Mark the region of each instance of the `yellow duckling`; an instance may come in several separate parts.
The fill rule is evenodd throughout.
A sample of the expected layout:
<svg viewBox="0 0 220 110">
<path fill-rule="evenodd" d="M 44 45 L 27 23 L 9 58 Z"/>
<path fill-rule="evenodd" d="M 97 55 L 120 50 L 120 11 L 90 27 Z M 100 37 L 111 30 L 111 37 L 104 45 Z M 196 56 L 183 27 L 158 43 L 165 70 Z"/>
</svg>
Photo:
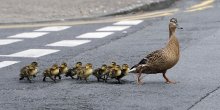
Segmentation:
<svg viewBox="0 0 220 110">
<path fill-rule="evenodd" d="M 112 62 L 111 64 L 107 66 L 107 71 L 105 75 L 104 76 L 104 81 L 107 82 L 108 78 L 112 75 L 112 71 L 116 68 L 117 65 L 116 62 Z"/>
<path fill-rule="evenodd" d="M 91 63 L 88 63 L 84 66 L 86 67 L 82 67 L 78 74 L 77 74 L 79 78 L 79 79 L 83 79 L 86 80 L 87 83 L 88 78 L 93 72 L 93 67 Z"/>
<path fill-rule="evenodd" d="M 80 73 L 77 71 L 80 71 L 80 69 L 82 66 L 82 62 L 77 62 L 74 66 L 73 68 L 68 69 L 68 70 L 65 76 L 68 77 L 68 76 L 72 78 L 73 80 L 74 78 L 74 76 L 78 74 L 76 73 Z"/>
<path fill-rule="evenodd" d="M 115 68 L 117 66 L 116 62 L 112 62 L 110 66 L 111 68 Z"/>
<path fill-rule="evenodd" d="M 121 70 L 121 74 L 120 75 L 115 77 L 116 80 L 117 78 L 119 84 L 120 82 L 121 84 L 121 78 L 122 78 L 127 75 L 128 75 L 128 74 L 130 70 L 128 64 L 123 64 Z"/>
<path fill-rule="evenodd" d="M 43 73 L 44 76 L 43 81 L 46 81 L 46 77 L 48 77 L 54 81 L 55 82 L 56 82 L 56 78 L 55 77 L 59 74 L 60 70 L 59 72 L 59 66 L 56 64 L 55 64 L 50 68 L 46 69 Z M 54 77 L 54 78 L 53 79 L 53 77 Z"/>
<path fill-rule="evenodd" d="M 127 66 L 128 65 L 121 65 L 123 66 L 121 69 L 120 65 L 116 65 L 116 67 L 115 68 L 111 68 L 111 69 L 108 74 L 107 77 L 106 81 L 107 80 L 109 76 L 111 79 L 115 79 L 118 80 L 118 83 L 121 83 L 120 79 L 124 76 L 125 76 L 126 72 L 129 72 L 129 70 Z"/>
<path fill-rule="evenodd" d="M 112 71 L 110 75 L 111 78 L 114 78 L 121 75 L 121 69 L 120 65 L 116 65 L 116 67 L 112 69 Z"/>
<path fill-rule="evenodd" d="M 63 62 L 59 68 L 60 70 L 59 69 L 59 73 L 56 77 L 55 75 L 55 80 L 58 75 L 59 79 L 61 79 L 61 74 L 66 74 L 68 72 L 68 68 L 67 63 L 64 62 L 64 64 Z"/>
<path fill-rule="evenodd" d="M 26 77 L 29 82 L 31 83 L 30 77 L 31 78 L 32 77 L 36 77 L 36 76 L 38 72 L 38 63 L 36 62 L 32 62 L 31 64 L 22 68 L 21 68 L 20 72 L 20 76 L 19 80 L 22 80 Z"/>
<path fill-rule="evenodd" d="M 130 70 L 129 66 L 127 65 L 129 64 L 123 64 L 122 67 L 122 73 L 126 75 L 124 76 L 128 75 L 128 74 Z"/>
<path fill-rule="evenodd" d="M 108 65 L 104 64 L 100 67 L 102 68 L 98 68 L 94 70 L 93 74 L 97 79 L 98 83 L 99 82 L 101 78 L 102 79 L 105 81 L 105 77 L 107 73 L 108 69 L 107 71 L 107 66 Z"/>
</svg>

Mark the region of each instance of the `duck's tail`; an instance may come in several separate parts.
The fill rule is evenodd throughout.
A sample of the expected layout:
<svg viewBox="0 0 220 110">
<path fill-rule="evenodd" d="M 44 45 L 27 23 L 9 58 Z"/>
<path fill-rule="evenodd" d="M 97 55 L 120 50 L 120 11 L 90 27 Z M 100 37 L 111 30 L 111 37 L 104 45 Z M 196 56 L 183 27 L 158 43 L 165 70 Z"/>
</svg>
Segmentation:
<svg viewBox="0 0 220 110">
<path fill-rule="evenodd" d="M 136 73 L 137 69 L 137 67 L 143 64 L 146 64 L 147 60 L 147 58 L 143 58 L 139 63 L 135 65 L 130 69 L 129 73 Z"/>
<path fill-rule="evenodd" d="M 131 68 L 130 67 L 129 73 L 135 73 L 137 69 L 138 65 L 139 64 L 135 65 Z"/>
</svg>

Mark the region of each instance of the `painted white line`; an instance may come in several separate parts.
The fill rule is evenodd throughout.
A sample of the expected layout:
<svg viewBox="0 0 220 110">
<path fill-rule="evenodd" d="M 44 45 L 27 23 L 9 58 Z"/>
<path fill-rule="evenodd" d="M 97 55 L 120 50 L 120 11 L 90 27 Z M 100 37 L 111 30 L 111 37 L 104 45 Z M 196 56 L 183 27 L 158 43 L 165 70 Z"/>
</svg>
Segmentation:
<svg viewBox="0 0 220 110">
<path fill-rule="evenodd" d="M 22 41 L 22 39 L 0 39 L 0 45 L 5 45 L 17 42 Z"/>
<path fill-rule="evenodd" d="M 45 32 L 46 30 L 46 32 L 55 31 L 59 31 L 67 29 L 71 27 L 72 26 L 55 26 L 51 27 L 45 27 L 34 31 L 41 31 Z"/>
<path fill-rule="evenodd" d="M 61 50 L 47 49 L 30 49 L 16 53 L 8 55 L 0 55 L 0 56 L 7 57 L 24 57 L 35 58 L 43 56 L 54 53 L 59 51 Z"/>
<path fill-rule="evenodd" d="M 48 46 L 59 46 L 68 47 L 72 47 L 76 46 L 90 42 L 92 41 L 90 40 L 63 40 L 61 41 L 49 44 L 45 45 Z"/>
<path fill-rule="evenodd" d="M 17 34 L 15 35 L 7 37 L 9 38 L 35 38 L 48 34 L 47 32 L 28 32 L 26 33 Z"/>
<path fill-rule="evenodd" d="M 0 64 L 0 68 L 1 68 L 12 65 L 20 62 L 18 61 L 1 61 Z"/>
<path fill-rule="evenodd" d="M 114 33 L 115 32 L 89 32 L 91 33 L 86 33 L 76 37 L 77 38 L 103 38 L 110 35 Z"/>
<path fill-rule="evenodd" d="M 98 31 L 121 31 L 129 28 L 131 26 L 109 26 L 95 30 Z"/>
<path fill-rule="evenodd" d="M 114 23 L 113 25 L 136 25 L 141 23 L 142 22 L 144 21 L 142 20 L 124 20 L 126 21 L 122 21 Z"/>
</svg>

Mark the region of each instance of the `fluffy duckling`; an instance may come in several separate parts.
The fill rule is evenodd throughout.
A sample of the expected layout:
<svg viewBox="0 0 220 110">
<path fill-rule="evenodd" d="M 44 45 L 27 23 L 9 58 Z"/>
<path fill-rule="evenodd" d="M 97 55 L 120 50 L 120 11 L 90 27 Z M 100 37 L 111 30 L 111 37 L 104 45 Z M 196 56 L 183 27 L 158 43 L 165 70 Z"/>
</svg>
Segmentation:
<svg viewBox="0 0 220 110">
<path fill-rule="evenodd" d="M 108 78 L 109 77 L 112 79 L 117 79 L 120 84 L 120 79 L 119 81 L 117 77 L 119 77 L 122 73 L 120 65 L 116 65 L 116 67 L 111 69 L 108 74 Z"/>
<path fill-rule="evenodd" d="M 117 78 L 119 84 L 120 82 L 121 84 L 121 78 L 122 78 L 127 75 L 128 75 L 130 69 L 129 68 L 128 64 L 123 64 L 121 70 L 121 74 L 120 75 L 115 77 L 116 80 Z"/>
<path fill-rule="evenodd" d="M 97 79 L 98 83 L 99 82 L 101 78 L 102 79 L 105 81 L 105 77 L 107 73 L 108 69 L 107 71 L 107 66 L 108 65 L 104 64 L 100 67 L 102 68 L 98 68 L 94 70 L 93 74 Z"/>
<path fill-rule="evenodd" d="M 127 64 L 123 64 L 122 67 L 122 73 L 126 75 L 128 75 L 128 74 L 130 70 L 129 65 Z"/>
<path fill-rule="evenodd" d="M 29 82 L 31 83 L 30 77 L 31 78 L 32 77 L 36 77 L 36 76 L 38 72 L 38 63 L 36 62 L 32 62 L 31 64 L 22 68 L 21 68 L 20 72 L 20 76 L 19 80 L 22 80 L 26 77 Z"/>
<path fill-rule="evenodd" d="M 82 62 L 78 62 L 73 66 L 75 67 L 71 68 L 67 71 L 65 76 L 68 77 L 72 77 L 70 78 L 74 79 L 74 76 L 77 75 L 78 68 L 79 70 L 82 66 Z"/>
<path fill-rule="evenodd" d="M 60 80 L 61 78 L 61 74 L 66 74 L 68 72 L 68 68 L 67 63 L 64 62 L 64 64 L 63 62 L 59 68 L 60 70 L 59 69 L 59 74 L 55 76 L 55 80 L 57 76 L 58 77 L 59 77 Z"/>
<path fill-rule="evenodd" d="M 115 68 L 117 66 L 116 62 L 112 62 L 110 66 L 111 68 Z"/>
<path fill-rule="evenodd" d="M 112 62 L 111 64 L 107 66 L 107 71 L 105 75 L 104 76 L 104 80 L 106 83 L 108 79 L 111 75 L 113 70 L 116 68 L 117 64 L 116 62 Z"/>
<path fill-rule="evenodd" d="M 86 67 L 79 68 L 77 75 L 79 79 L 83 79 L 86 80 L 87 83 L 88 78 L 93 72 L 93 67 L 91 63 L 88 63 L 84 66 Z"/>
<path fill-rule="evenodd" d="M 60 69 L 59 69 L 59 66 L 57 64 L 54 64 L 51 68 L 49 68 L 44 71 L 43 74 L 44 75 L 43 81 L 46 81 L 46 77 L 48 77 L 53 80 L 54 82 L 56 82 L 56 78 L 55 77 L 58 76 L 59 73 L 60 73 Z M 54 78 L 53 78 L 54 77 Z"/>
</svg>

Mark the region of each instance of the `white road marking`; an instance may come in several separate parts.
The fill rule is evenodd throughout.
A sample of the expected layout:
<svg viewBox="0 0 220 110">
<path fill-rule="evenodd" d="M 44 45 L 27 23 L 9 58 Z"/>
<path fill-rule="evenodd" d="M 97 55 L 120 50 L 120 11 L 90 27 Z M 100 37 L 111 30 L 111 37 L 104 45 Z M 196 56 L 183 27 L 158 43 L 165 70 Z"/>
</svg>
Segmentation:
<svg viewBox="0 0 220 110">
<path fill-rule="evenodd" d="M 77 38 L 103 38 L 110 35 L 114 33 L 115 32 L 89 32 L 91 33 L 86 33 L 76 37 Z"/>
<path fill-rule="evenodd" d="M 9 38 L 35 38 L 48 34 L 47 32 L 28 32 L 24 33 L 18 34 L 11 36 L 7 37 Z"/>
<path fill-rule="evenodd" d="M 49 44 L 45 45 L 48 46 L 58 46 L 71 47 L 77 46 L 83 44 L 90 42 L 92 41 L 90 40 L 63 40 L 61 41 Z"/>
<path fill-rule="evenodd" d="M 121 31 L 129 28 L 131 26 L 109 26 L 95 30 L 98 31 Z"/>
<path fill-rule="evenodd" d="M 15 64 L 21 62 L 19 61 L 1 61 L 0 64 L 0 68 L 1 68 Z"/>
<path fill-rule="evenodd" d="M 17 42 L 22 41 L 22 39 L 0 39 L 0 45 L 5 45 Z"/>
<path fill-rule="evenodd" d="M 41 31 L 46 32 L 44 31 L 48 32 L 55 31 L 59 31 L 67 29 L 71 27 L 72 26 L 55 26 L 51 27 L 45 27 L 34 31 Z"/>
<path fill-rule="evenodd" d="M 124 20 L 126 21 L 122 21 L 114 23 L 113 25 L 136 25 L 141 23 L 142 22 L 144 21 L 142 20 Z"/>
<path fill-rule="evenodd" d="M 0 55 L 0 56 L 7 57 L 24 57 L 35 58 L 43 56 L 54 53 L 59 51 L 61 50 L 47 49 L 30 49 L 16 53 L 8 55 Z"/>
</svg>

